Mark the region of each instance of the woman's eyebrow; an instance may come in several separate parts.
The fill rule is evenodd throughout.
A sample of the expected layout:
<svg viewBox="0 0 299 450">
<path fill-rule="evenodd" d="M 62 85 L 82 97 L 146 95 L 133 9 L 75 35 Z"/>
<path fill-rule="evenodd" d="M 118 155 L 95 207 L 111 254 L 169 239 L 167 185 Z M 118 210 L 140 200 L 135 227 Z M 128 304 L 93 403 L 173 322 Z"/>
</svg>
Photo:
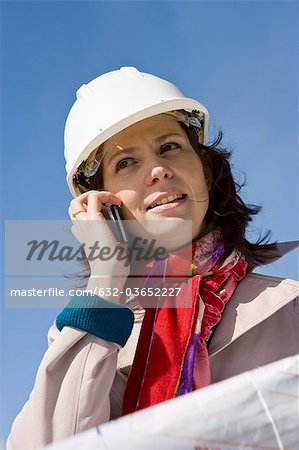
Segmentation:
<svg viewBox="0 0 299 450">
<path fill-rule="evenodd" d="M 176 133 L 168 133 L 163 135 L 162 135 L 155 139 L 154 142 L 155 143 L 161 143 L 159 142 L 163 141 L 168 138 L 173 137 L 178 137 L 182 138 L 183 136 L 182 134 Z"/>
<path fill-rule="evenodd" d="M 119 150 L 110 157 L 107 163 L 109 166 L 112 160 L 113 161 L 116 157 L 120 155 L 121 153 L 126 152 L 127 155 L 136 152 L 138 149 L 138 147 L 134 147 L 122 148 L 119 146 L 116 147 L 119 149 Z"/>
<path fill-rule="evenodd" d="M 124 152 L 127 154 L 131 154 L 135 152 L 139 149 L 137 146 L 134 146 L 122 148 L 118 145 L 115 147 L 119 149 L 119 151 L 113 154 L 109 159 L 107 163 L 109 165 L 120 153 Z M 156 138 L 153 142 L 154 145 L 160 144 L 162 142 L 166 139 L 172 137 L 176 137 L 183 138 L 182 134 L 174 133 L 167 133 Z"/>
</svg>

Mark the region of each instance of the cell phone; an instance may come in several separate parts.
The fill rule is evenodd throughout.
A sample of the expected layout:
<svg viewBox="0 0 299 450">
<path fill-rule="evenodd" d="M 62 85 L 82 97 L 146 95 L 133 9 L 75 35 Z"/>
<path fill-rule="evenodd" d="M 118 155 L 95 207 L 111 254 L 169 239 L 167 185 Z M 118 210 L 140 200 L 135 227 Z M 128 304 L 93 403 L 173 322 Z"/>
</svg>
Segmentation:
<svg viewBox="0 0 299 450">
<path fill-rule="evenodd" d="M 127 244 L 128 240 L 124 226 L 122 221 L 124 220 L 122 216 L 120 207 L 117 205 L 109 203 L 103 203 L 101 209 L 101 211 L 105 218 L 112 232 L 118 243 Z"/>
</svg>

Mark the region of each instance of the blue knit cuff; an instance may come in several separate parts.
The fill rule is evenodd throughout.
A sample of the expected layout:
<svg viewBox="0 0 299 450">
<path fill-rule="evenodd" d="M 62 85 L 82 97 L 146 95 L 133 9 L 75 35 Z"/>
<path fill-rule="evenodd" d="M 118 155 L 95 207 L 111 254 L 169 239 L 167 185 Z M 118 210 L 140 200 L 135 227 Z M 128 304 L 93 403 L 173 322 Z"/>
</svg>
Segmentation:
<svg viewBox="0 0 299 450">
<path fill-rule="evenodd" d="M 116 343 L 123 347 L 126 343 L 131 333 L 134 322 L 134 314 L 130 309 L 118 303 L 104 299 L 96 295 L 82 296 L 74 297 L 58 316 L 56 320 L 56 326 L 61 331 L 65 325 L 78 328 L 104 340 Z"/>
</svg>

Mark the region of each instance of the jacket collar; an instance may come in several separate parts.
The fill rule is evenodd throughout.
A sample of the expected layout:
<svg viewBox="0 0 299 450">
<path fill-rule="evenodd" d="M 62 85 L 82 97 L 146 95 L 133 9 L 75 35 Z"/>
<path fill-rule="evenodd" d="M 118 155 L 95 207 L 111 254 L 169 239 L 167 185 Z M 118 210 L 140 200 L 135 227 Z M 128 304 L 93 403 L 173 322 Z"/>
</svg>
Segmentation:
<svg viewBox="0 0 299 450">
<path fill-rule="evenodd" d="M 211 357 L 217 354 L 243 334 L 273 314 L 298 296 L 299 283 L 293 280 L 262 275 L 253 273 L 249 273 L 244 280 L 240 282 L 233 296 L 230 300 L 225 309 L 221 320 L 215 331 L 209 346 L 209 353 Z M 282 257 L 299 246 L 299 242 L 285 242 L 277 245 L 279 255 L 277 259 Z"/>
</svg>

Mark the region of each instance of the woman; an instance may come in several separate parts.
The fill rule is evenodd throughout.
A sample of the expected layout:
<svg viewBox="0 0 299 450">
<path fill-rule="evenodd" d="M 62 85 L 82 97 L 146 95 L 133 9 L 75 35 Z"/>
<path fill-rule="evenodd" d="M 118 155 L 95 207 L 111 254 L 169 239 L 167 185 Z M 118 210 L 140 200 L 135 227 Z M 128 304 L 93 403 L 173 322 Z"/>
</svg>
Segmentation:
<svg viewBox="0 0 299 450">
<path fill-rule="evenodd" d="M 244 236 L 247 224 L 259 209 L 247 207 L 238 196 L 228 161 L 228 153 L 218 149 L 221 136 L 211 145 L 206 144 L 208 112 L 198 101 L 187 98 L 171 83 L 133 68 L 123 68 L 99 77 L 80 88 L 66 124 L 65 151 L 69 186 L 74 196 L 69 208 L 74 235 L 89 248 L 97 240 L 100 246 L 109 246 L 112 256 L 106 260 L 89 258 L 89 276 L 87 288 L 102 294 L 75 298 L 61 313 L 49 333 L 49 348 L 41 362 L 32 395 L 14 422 L 8 445 L 10 450 L 35 448 L 61 439 L 125 414 L 167 400 L 229 377 L 298 352 L 298 344 L 294 306 L 297 289 L 295 282 L 250 273 L 254 266 L 271 261 L 288 248 L 279 249 L 274 245 L 248 243 Z M 118 258 L 116 250 L 118 243 L 103 214 L 106 203 L 118 205 L 126 222 L 126 230 L 129 237 L 128 258 Z M 133 258 L 129 250 L 137 235 L 146 247 L 154 240 L 153 250 L 164 249 L 164 257 Z M 155 288 L 159 295 L 152 297 Z"/>
</svg>

